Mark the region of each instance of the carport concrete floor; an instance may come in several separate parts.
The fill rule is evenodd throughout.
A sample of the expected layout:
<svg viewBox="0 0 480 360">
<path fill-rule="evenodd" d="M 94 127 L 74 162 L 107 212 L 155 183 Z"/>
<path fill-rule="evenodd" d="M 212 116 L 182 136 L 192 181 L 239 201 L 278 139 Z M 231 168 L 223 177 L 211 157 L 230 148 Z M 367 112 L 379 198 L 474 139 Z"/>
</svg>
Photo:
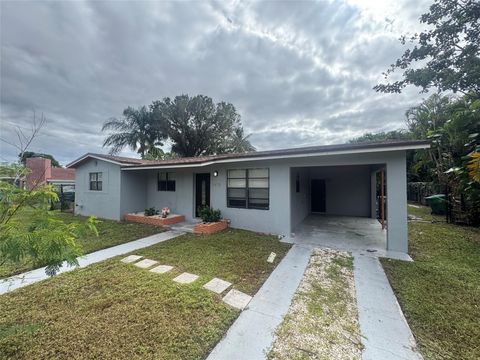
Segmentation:
<svg viewBox="0 0 480 360">
<path fill-rule="evenodd" d="M 394 258 L 402 260 L 411 261 L 410 255 L 397 252 L 386 251 L 386 230 L 382 230 L 380 223 L 375 219 L 360 217 L 338 216 L 334 216 L 318 214 L 310 214 L 298 225 L 290 236 L 283 239 L 283 241 L 295 244 L 319 247 L 325 247 L 357 253 L 370 256 Z"/>
</svg>

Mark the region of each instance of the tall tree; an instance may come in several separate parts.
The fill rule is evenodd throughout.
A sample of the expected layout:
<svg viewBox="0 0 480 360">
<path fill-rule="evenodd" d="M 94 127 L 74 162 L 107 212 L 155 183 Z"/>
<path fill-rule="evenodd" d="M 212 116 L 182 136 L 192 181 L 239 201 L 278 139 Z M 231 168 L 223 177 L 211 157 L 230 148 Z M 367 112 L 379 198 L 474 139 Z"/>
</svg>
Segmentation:
<svg viewBox="0 0 480 360">
<path fill-rule="evenodd" d="M 123 119 L 112 118 L 103 124 L 102 131 L 114 131 L 104 140 L 103 147 L 110 147 L 110 153 L 115 154 L 127 147 L 136 152 L 143 158 L 149 151 L 153 151 L 152 149 L 163 145 L 162 141 L 168 136 L 165 131 L 165 127 L 160 118 L 154 120 L 151 111 L 143 105 L 137 109 L 130 107 L 126 108 L 123 112 Z"/>
<path fill-rule="evenodd" d="M 231 135 L 229 140 L 230 144 L 230 152 L 239 153 L 247 152 L 256 151 L 256 148 L 250 143 L 249 138 L 252 134 L 245 135 L 243 127 L 237 127 Z"/>
<path fill-rule="evenodd" d="M 233 105 L 225 102 L 214 103 L 210 97 L 202 95 L 191 97 L 187 95 L 176 96 L 173 100 L 167 97 L 160 101 L 155 101 L 149 106 L 156 122 L 167 125 L 167 132 L 172 144 L 171 151 L 179 156 L 189 157 L 230 152 L 240 148 L 233 145 L 236 134 L 242 136 L 241 149 L 253 148 L 243 134 L 240 117 Z"/>
<path fill-rule="evenodd" d="M 416 139 L 425 139 L 430 136 L 432 131 L 435 131 L 443 126 L 449 117 L 450 98 L 447 96 L 442 96 L 438 94 L 433 94 L 425 100 L 420 105 L 410 108 L 406 113 L 406 122 L 412 137 Z"/>
<path fill-rule="evenodd" d="M 429 30 L 423 31 L 408 39 L 405 35 L 400 39 L 403 45 L 409 42 L 415 44 L 413 48 L 406 50 L 402 56 L 384 73 L 386 80 L 396 69 L 403 70 L 403 79 L 385 84 L 379 84 L 374 87 L 375 91 L 391 93 L 399 93 L 408 85 L 413 85 L 421 88 L 424 93 L 431 87 L 435 87 L 440 91 L 447 91 L 460 92 L 464 94 L 471 92 L 480 93 L 480 2 L 476 0 L 437 0 L 430 6 L 429 11 L 421 16 L 420 22 L 429 26 Z"/>
<path fill-rule="evenodd" d="M 21 163 L 25 166 L 27 157 L 28 158 L 37 157 L 41 157 L 46 159 L 50 159 L 53 167 L 62 167 L 59 163 L 52 155 L 43 153 L 39 153 L 30 151 L 26 151 L 24 152 L 19 154 L 19 159 Z"/>
</svg>

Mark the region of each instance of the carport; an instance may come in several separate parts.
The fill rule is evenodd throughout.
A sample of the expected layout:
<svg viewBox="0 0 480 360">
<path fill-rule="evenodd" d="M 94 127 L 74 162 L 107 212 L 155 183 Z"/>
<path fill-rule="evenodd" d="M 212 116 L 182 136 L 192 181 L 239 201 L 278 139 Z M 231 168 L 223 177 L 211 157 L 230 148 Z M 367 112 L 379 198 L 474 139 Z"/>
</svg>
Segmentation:
<svg viewBox="0 0 480 360">
<path fill-rule="evenodd" d="M 398 251 L 394 246 L 389 248 L 387 238 L 388 221 L 387 180 L 387 164 L 377 163 L 375 164 L 364 164 L 316 166 L 300 166 L 291 168 L 291 217 L 292 231 L 291 238 L 294 243 L 329 247 L 360 252 L 367 252 L 386 256 L 387 250 Z"/>
</svg>

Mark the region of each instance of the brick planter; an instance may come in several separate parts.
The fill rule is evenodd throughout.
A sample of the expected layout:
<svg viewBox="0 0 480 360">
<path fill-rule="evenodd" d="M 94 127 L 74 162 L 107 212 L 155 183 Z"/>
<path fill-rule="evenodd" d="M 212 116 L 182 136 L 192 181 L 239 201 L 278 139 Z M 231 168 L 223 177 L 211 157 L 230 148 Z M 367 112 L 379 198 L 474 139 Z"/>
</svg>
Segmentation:
<svg viewBox="0 0 480 360">
<path fill-rule="evenodd" d="M 229 221 L 226 219 L 222 219 L 222 220 L 218 222 L 206 223 L 201 223 L 194 226 L 193 231 L 196 234 L 204 234 L 206 235 L 215 233 L 221 231 L 225 229 L 229 226 Z"/>
<path fill-rule="evenodd" d="M 185 216 L 183 215 L 172 214 L 167 216 L 166 218 L 162 218 L 161 215 L 146 216 L 142 213 L 137 213 L 133 214 L 124 214 L 124 220 L 134 222 L 153 225 L 160 226 L 172 225 L 173 224 L 185 221 Z"/>
</svg>

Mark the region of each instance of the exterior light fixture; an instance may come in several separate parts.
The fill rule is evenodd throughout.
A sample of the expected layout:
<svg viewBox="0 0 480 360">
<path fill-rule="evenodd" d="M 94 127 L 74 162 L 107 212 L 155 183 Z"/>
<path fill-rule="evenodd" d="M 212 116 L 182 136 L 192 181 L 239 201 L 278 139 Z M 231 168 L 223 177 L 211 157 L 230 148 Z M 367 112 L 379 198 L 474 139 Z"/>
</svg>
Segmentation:
<svg viewBox="0 0 480 360">
<path fill-rule="evenodd" d="M 214 177 L 217 177 L 218 175 L 218 171 L 214 171 L 213 174 Z"/>
</svg>

